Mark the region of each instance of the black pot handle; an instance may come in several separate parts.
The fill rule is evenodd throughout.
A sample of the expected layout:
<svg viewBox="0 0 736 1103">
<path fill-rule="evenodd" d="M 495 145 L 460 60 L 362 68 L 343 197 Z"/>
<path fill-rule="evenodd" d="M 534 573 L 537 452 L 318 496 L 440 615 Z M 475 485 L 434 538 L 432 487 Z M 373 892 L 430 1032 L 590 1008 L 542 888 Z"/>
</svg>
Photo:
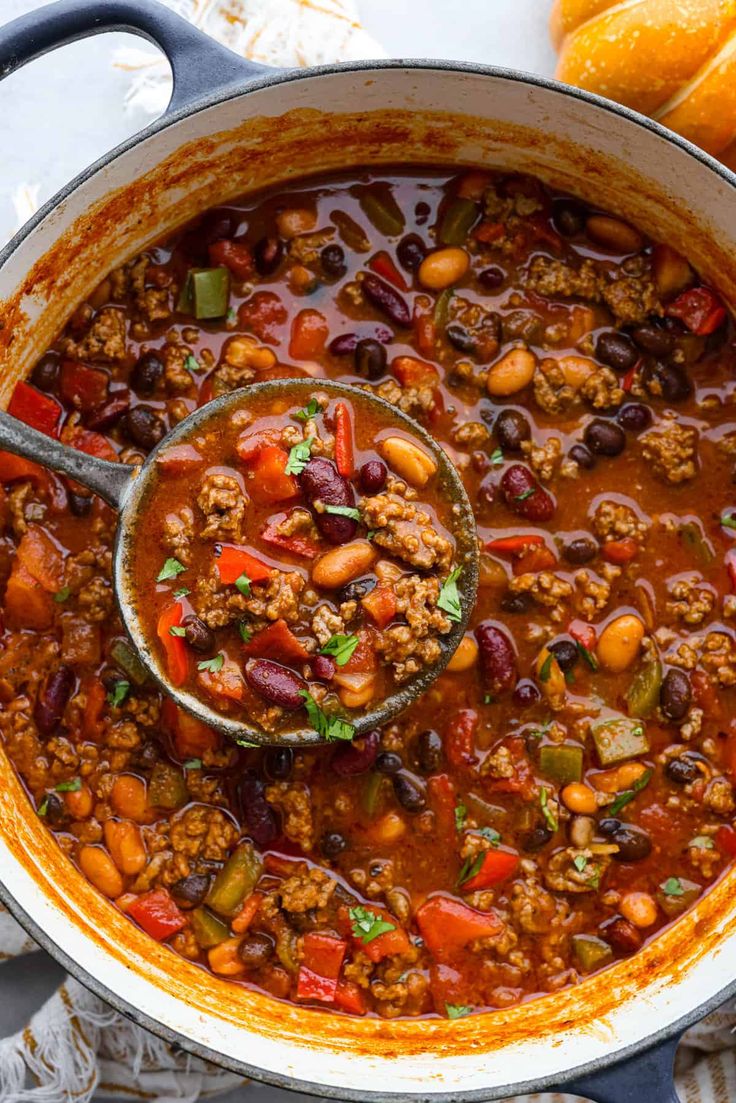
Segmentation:
<svg viewBox="0 0 736 1103">
<path fill-rule="evenodd" d="M 641 1053 L 598 1071 L 564 1083 L 558 1090 L 578 1095 L 598 1103 L 680 1103 L 675 1089 L 673 1069 L 675 1053 L 681 1038 L 679 1034 Z"/>
<path fill-rule="evenodd" d="M 155 0 L 58 0 L 16 19 L 0 28 L 0 79 L 41 55 L 73 41 L 106 31 L 128 31 L 142 36 L 161 48 L 170 62 L 173 73 L 173 91 L 166 115 L 189 105 L 212 91 L 243 84 L 278 70 L 239 57 Z"/>
</svg>

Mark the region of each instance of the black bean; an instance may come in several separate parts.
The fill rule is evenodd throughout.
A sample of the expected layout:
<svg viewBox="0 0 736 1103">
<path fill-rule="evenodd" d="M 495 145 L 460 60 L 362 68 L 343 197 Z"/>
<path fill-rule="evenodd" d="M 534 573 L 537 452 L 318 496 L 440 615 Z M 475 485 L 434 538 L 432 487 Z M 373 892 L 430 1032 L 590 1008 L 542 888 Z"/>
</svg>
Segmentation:
<svg viewBox="0 0 736 1103">
<path fill-rule="evenodd" d="M 319 502 L 326 506 L 355 507 L 355 494 L 351 483 L 341 475 L 332 461 L 322 457 L 315 457 L 310 459 L 299 477 L 301 489 L 309 505 Z M 315 522 L 322 536 L 331 543 L 337 545 L 347 543 L 353 539 L 357 530 L 357 521 L 350 517 L 323 511 L 314 510 Z"/>
<path fill-rule="evenodd" d="M 293 767 L 293 752 L 291 748 L 287 747 L 269 747 L 264 754 L 264 769 L 267 776 L 272 780 L 285 780 L 290 777 Z"/>
<path fill-rule="evenodd" d="M 402 769 L 403 763 L 401 757 L 397 754 L 393 752 L 385 752 L 378 753 L 375 762 L 375 769 L 379 772 L 385 774 L 396 774 Z"/>
<path fill-rule="evenodd" d="M 328 350 L 331 355 L 338 356 L 345 356 L 354 353 L 359 339 L 357 333 L 353 332 L 346 332 L 338 335 L 329 342 L 328 346 Z"/>
<path fill-rule="evenodd" d="M 344 249 L 338 244 L 331 244 L 324 247 L 320 254 L 320 259 L 322 268 L 325 274 L 334 278 L 338 278 L 344 275 L 347 269 Z"/>
<path fill-rule="evenodd" d="M 263 967 L 268 963 L 274 952 L 274 943 L 269 936 L 261 932 L 251 932 L 243 939 L 238 948 L 238 954 L 248 970 L 255 970 Z"/>
<path fill-rule="evenodd" d="M 498 288 L 503 284 L 506 279 L 506 273 L 500 268 L 496 266 L 489 266 L 479 272 L 477 278 L 479 283 L 490 290 Z"/>
<path fill-rule="evenodd" d="M 595 458 L 589 449 L 583 444 L 577 443 L 569 449 L 569 457 L 581 468 L 585 470 L 591 470 L 595 465 Z"/>
<path fill-rule="evenodd" d="M 180 879 L 171 885 L 170 892 L 176 903 L 183 909 L 193 908 L 201 904 L 205 898 L 209 889 L 210 879 L 208 875 L 195 873 Z"/>
<path fill-rule="evenodd" d="M 377 583 L 375 578 L 362 578 L 350 582 L 339 591 L 339 603 L 354 601 L 358 601 L 373 590 Z"/>
<path fill-rule="evenodd" d="M 374 765 L 380 741 L 380 732 L 374 728 L 361 738 L 356 739 L 351 743 L 346 743 L 337 748 L 332 756 L 331 765 L 334 772 L 340 777 L 353 776 L 364 773 Z"/>
<path fill-rule="evenodd" d="M 163 437 L 166 433 L 166 427 L 164 422 L 153 409 L 145 405 L 139 405 L 128 410 L 123 420 L 123 424 L 126 434 L 133 444 L 145 451 L 150 451 Z"/>
<path fill-rule="evenodd" d="M 681 402 L 689 398 L 693 390 L 693 383 L 685 371 L 677 365 L 657 363 L 645 376 L 645 380 L 648 390 L 655 395 L 659 392 L 664 399 L 670 402 Z"/>
<path fill-rule="evenodd" d="M 392 775 L 392 781 L 395 795 L 397 800 L 405 810 L 411 813 L 420 813 L 426 808 L 427 800 L 423 787 L 419 781 L 407 772 L 403 771 Z"/>
<path fill-rule="evenodd" d="M 667 357 L 674 349 L 674 337 L 670 332 L 653 323 L 645 323 L 632 331 L 633 340 L 642 350 L 658 357 Z"/>
<path fill-rule="evenodd" d="M 44 799 L 46 804 L 45 814 L 44 819 L 53 827 L 61 827 L 68 819 L 66 804 L 61 796 L 55 792 L 47 793 Z"/>
<path fill-rule="evenodd" d="M 599 547 L 596 541 L 592 537 L 580 536 L 574 538 L 565 544 L 563 548 L 563 555 L 568 562 L 574 565 L 581 565 L 591 561 L 598 553 Z"/>
<path fill-rule="evenodd" d="M 388 474 L 388 470 L 385 464 L 381 461 L 377 460 L 367 462 L 361 466 L 359 475 L 361 491 L 366 494 L 373 495 L 379 493 L 385 485 Z"/>
<path fill-rule="evenodd" d="M 130 381 L 132 387 L 139 394 L 145 397 L 150 397 L 155 391 L 158 384 L 164 373 L 164 363 L 160 356 L 151 350 L 142 354 L 138 359 L 131 372 Z"/>
<path fill-rule="evenodd" d="M 522 847 L 525 852 L 534 852 L 539 850 L 547 844 L 552 839 L 552 833 L 548 827 L 539 823 L 522 837 Z"/>
<path fill-rule="evenodd" d="M 539 702 L 541 698 L 541 694 L 535 683 L 530 680 L 521 680 L 517 684 L 514 690 L 512 698 L 514 704 L 521 708 L 527 708 Z"/>
<path fill-rule="evenodd" d="M 630 338 L 624 334 L 617 331 L 607 331 L 600 334 L 597 340 L 595 352 L 597 358 L 603 363 L 609 366 L 619 373 L 625 373 L 635 366 L 639 358 L 639 353 Z"/>
<path fill-rule="evenodd" d="M 30 379 L 32 384 L 40 390 L 50 392 L 56 389 L 60 370 L 60 362 L 58 357 L 53 353 L 46 353 L 36 364 L 33 369 Z"/>
<path fill-rule="evenodd" d="M 354 354 L 356 374 L 371 381 L 377 380 L 385 374 L 387 361 L 387 355 L 385 347 L 380 342 L 370 338 L 365 338 L 357 343 Z"/>
<path fill-rule="evenodd" d="M 273 274 L 279 266 L 284 256 L 284 244 L 278 237 L 266 236 L 257 242 L 254 249 L 254 261 L 257 272 L 262 276 L 267 276 Z"/>
<path fill-rule="evenodd" d="M 361 283 L 361 287 L 365 296 L 371 304 L 383 313 L 395 324 L 403 328 L 408 328 L 411 324 L 411 312 L 405 299 L 389 284 L 372 273 L 365 273 Z"/>
<path fill-rule="evenodd" d="M 695 761 L 685 755 L 669 760 L 665 769 L 665 773 L 669 780 L 679 785 L 684 785 L 692 783 L 701 775 Z"/>
<path fill-rule="evenodd" d="M 415 271 L 419 266 L 426 255 L 427 250 L 425 245 L 419 234 L 411 233 L 404 236 L 399 242 L 397 246 L 397 257 L 402 267 L 409 271 Z"/>
<path fill-rule="evenodd" d="M 520 411 L 513 409 L 506 409 L 499 413 L 494 426 L 495 434 L 499 444 L 503 451 L 513 452 L 520 452 L 522 448 L 522 443 L 531 438 L 531 429 L 528 419 Z"/>
<path fill-rule="evenodd" d="M 567 237 L 574 237 L 582 232 L 587 218 L 587 211 L 584 205 L 575 199 L 560 199 L 554 202 L 552 216 L 554 225 L 558 232 Z"/>
<path fill-rule="evenodd" d="M 61 721 L 75 683 L 75 674 L 70 666 L 62 664 L 47 678 L 37 698 L 34 710 L 34 719 L 37 727 L 42 735 L 49 735 L 54 731 Z"/>
<path fill-rule="evenodd" d="M 238 789 L 243 822 L 247 833 L 259 847 L 266 848 L 278 835 L 278 827 L 275 813 L 265 796 L 265 784 L 256 774 L 249 770 L 241 778 Z"/>
<path fill-rule="evenodd" d="M 471 354 L 476 350 L 476 339 L 465 327 L 458 323 L 452 323 L 446 327 L 445 332 L 449 341 L 455 348 L 464 353 Z"/>
<path fill-rule="evenodd" d="M 561 670 L 565 673 L 572 670 L 578 661 L 579 655 L 578 649 L 575 643 L 569 639 L 561 639 L 548 645 L 548 650 L 553 653 Z"/>
<path fill-rule="evenodd" d="M 599 821 L 598 828 L 601 834 L 610 837 L 620 830 L 623 825 L 619 819 L 611 817 L 605 817 Z"/>
<path fill-rule="evenodd" d="M 320 840 L 320 850 L 324 858 L 333 859 L 339 856 L 347 847 L 347 841 L 341 833 L 334 831 L 330 831 L 323 834 Z"/>
<path fill-rule="evenodd" d="M 652 421 L 652 413 L 650 408 L 642 403 L 627 403 L 617 412 L 617 422 L 626 430 L 634 432 L 640 432 L 649 427 Z"/>
<path fill-rule="evenodd" d="M 182 621 L 182 625 L 185 629 L 185 638 L 190 647 L 201 654 L 213 651 L 215 646 L 215 636 L 213 632 L 200 618 L 193 614 L 189 614 Z"/>
<path fill-rule="evenodd" d="M 673 666 L 667 672 L 662 682 L 660 690 L 660 703 L 663 714 L 672 721 L 682 720 L 688 713 L 692 696 L 691 684 L 686 672 Z"/>
<path fill-rule="evenodd" d="M 593 454 L 611 457 L 619 455 L 624 449 L 626 445 L 626 439 L 622 429 L 615 422 L 596 418 L 587 425 L 584 434 L 585 443 Z"/>
<path fill-rule="evenodd" d="M 431 213 L 431 207 L 426 201 L 420 201 L 416 203 L 414 210 L 416 222 L 421 225 L 425 223 Z"/>
<path fill-rule="evenodd" d="M 207 212 L 202 218 L 196 231 L 207 246 L 216 242 L 232 238 L 236 234 L 237 224 L 235 215 L 228 211 L 215 209 Z"/>
<path fill-rule="evenodd" d="M 68 497 L 68 502 L 71 513 L 77 517 L 86 517 L 90 512 L 93 498 L 89 495 L 79 494 L 70 490 Z"/>
<path fill-rule="evenodd" d="M 422 772 L 429 774 L 436 772 L 441 766 L 443 759 L 443 743 L 439 734 L 431 728 L 418 733 L 415 745 L 415 757 L 418 765 Z"/>
<path fill-rule="evenodd" d="M 516 593 L 511 593 L 507 592 L 501 599 L 500 604 L 502 611 L 513 614 L 519 614 L 528 612 L 531 608 L 533 603 L 533 598 L 527 593 L 522 592 Z"/>
<path fill-rule="evenodd" d="M 619 849 L 613 856 L 615 860 L 622 862 L 630 862 L 643 860 L 651 853 L 652 845 L 650 837 L 645 831 L 630 824 L 624 824 L 611 837 L 613 843 L 617 845 Z"/>
</svg>

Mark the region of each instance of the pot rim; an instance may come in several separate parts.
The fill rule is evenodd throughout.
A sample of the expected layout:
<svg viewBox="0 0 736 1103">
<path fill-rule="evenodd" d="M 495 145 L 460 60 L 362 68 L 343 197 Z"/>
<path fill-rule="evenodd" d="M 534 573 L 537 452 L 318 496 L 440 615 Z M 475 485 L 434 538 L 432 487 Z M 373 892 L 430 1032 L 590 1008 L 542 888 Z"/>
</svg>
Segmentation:
<svg viewBox="0 0 736 1103">
<path fill-rule="evenodd" d="M 0 900 L 30 936 L 77 980 L 127 1018 L 167 1042 L 225 1069 L 283 1089 L 357 1103 L 479 1103 L 522 1093 L 564 1089 L 566 1082 L 593 1074 L 639 1054 L 679 1034 L 736 994 L 736 978 L 671 1024 L 643 1036 L 636 1042 L 612 1050 L 611 1054 L 565 1070 L 563 1081 L 558 1074 L 488 1089 L 430 1092 L 381 1092 L 328 1085 L 264 1069 L 244 1061 L 232 1059 L 150 1017 L 108 987 L 71 958 L 14 898 L 7 886 L 0 879 Z M 437 59 L 392 58 L 330 64 L 303 69 L 273 70 L 256 79 L 244 74 L 244 84 L 231 83 L 162 116 L 103 155 L 64 185 L 21 227 L 0 252 L 0 269 L 6 265 L 19 247 L 56 207 L 104 168 L 142 142 L 204 110 L 247 94 L 287 82 L 333 75 L 388 70 L 433 70 L 488 77 L 537 88 L 576 100 L 620 117 L 636 128 L 645 130 L 683 151 L 736 190 L 736 173 L 682 136 L 634 110 L 606 98 L 547 77 L 512 68 Z"/>
</svg>

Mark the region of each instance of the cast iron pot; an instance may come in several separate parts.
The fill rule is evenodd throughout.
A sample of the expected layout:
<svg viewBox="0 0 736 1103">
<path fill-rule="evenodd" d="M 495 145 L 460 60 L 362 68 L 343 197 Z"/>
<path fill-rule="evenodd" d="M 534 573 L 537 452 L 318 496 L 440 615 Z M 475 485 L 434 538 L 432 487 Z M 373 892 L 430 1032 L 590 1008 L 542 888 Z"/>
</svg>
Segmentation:
<svg viewBox="0 0 736 1103">
<path fill-rule="evenodd" d="M 0 29 L 0 74 L 5 75 L 49 49 L 102 30 L 128 30 L 157 42 L 172 63 L 175 93 L 163 118 L 83 173 L 41 210 L 0 255 L 0 402 L 6 403 L 16 380 L 23 376 L 102 275 L 203 209 L 261 187 L 313 172 L 399 163 L 514 167 L 602 205 L 681 250 L 732 303 L 736 300 L 736 176 L 660 126 L 609 102 L 521 72 L 429 61 L 372 62 L 299 71 L 277 71 L 242 61 L 151 0 L 62 0 Z M 93 991 L 139 1023 L 193 1053 L 275 1085 L 355 1101 L 489 1100 L 556 1086 L 604 1103 L 647 1100 L 673 1103 L 672 1064 L 675 1045 L 683 1030 L 734 992 L 730 978 L 736 945 L 736 873 L 724 877 L 698 906 L 633 958 L 575 987 L 518 1007 L 459 1020 L 389 1021 L 353 1018 L 287 1005 L 208 975 L 141 933 L 72 868 L 33 811 L 6 758 L 0 754 L 0 828 L 2 899 L 34 938 Z"/>
</svg>

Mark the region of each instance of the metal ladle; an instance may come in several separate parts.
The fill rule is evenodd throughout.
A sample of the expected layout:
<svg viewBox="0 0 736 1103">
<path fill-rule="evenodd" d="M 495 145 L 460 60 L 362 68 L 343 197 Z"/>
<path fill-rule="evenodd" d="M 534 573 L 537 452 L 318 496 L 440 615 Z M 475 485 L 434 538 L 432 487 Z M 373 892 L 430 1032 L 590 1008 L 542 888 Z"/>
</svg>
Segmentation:
<svg viewBox="0 0 736 1103">
<path fill-rule="evenodd" d="M 463 568 L 457 583 L 462 615 L 447 635 L 438 637 L 441 652 L 438 660 L 366 712 L 349 716 L 358 736 L 387 722 L 411 704 L 442 672 L 463 637 L 476 597 L 479 567 L 478 545 L 474 514 L 460 476 L 445 452 L 423 427 L 389 403 L 362 388 L 321 379 L 282 379 L 263 382 L 222 395 L 193 412 L 162 439 L 141 465 L 132 466 L 100 459 L 66 446 L 0 410 L 0 447 L 72 478 L 103 498 L 119 515 L 112 565 L 112 580 L 120 617 L 138 657 L 161 689 L 189 713 L 234 740 L 267 745 L 305 746 L 321 743 L 321 737 L 309 727 L 275 734 L 219 713 L 186 689 L 172 686 L 159 657 L 143 631 L 137 609 L 139 596 L 134 591 L 132 564 L 138 518 L 142 515 L 157 478 L 157 456 L 172 445 L 185 443 L 230 410 L 247 407 L 248 400 L 279 399 L 304 406 L 316 391 L 357 404 L 373 406 L 381 421 L 407 431 L 431 453 L 437 463 L 436 489 L 452 504 L 446 523 L 456 542 L 455 562 Z"/>
</svg>

